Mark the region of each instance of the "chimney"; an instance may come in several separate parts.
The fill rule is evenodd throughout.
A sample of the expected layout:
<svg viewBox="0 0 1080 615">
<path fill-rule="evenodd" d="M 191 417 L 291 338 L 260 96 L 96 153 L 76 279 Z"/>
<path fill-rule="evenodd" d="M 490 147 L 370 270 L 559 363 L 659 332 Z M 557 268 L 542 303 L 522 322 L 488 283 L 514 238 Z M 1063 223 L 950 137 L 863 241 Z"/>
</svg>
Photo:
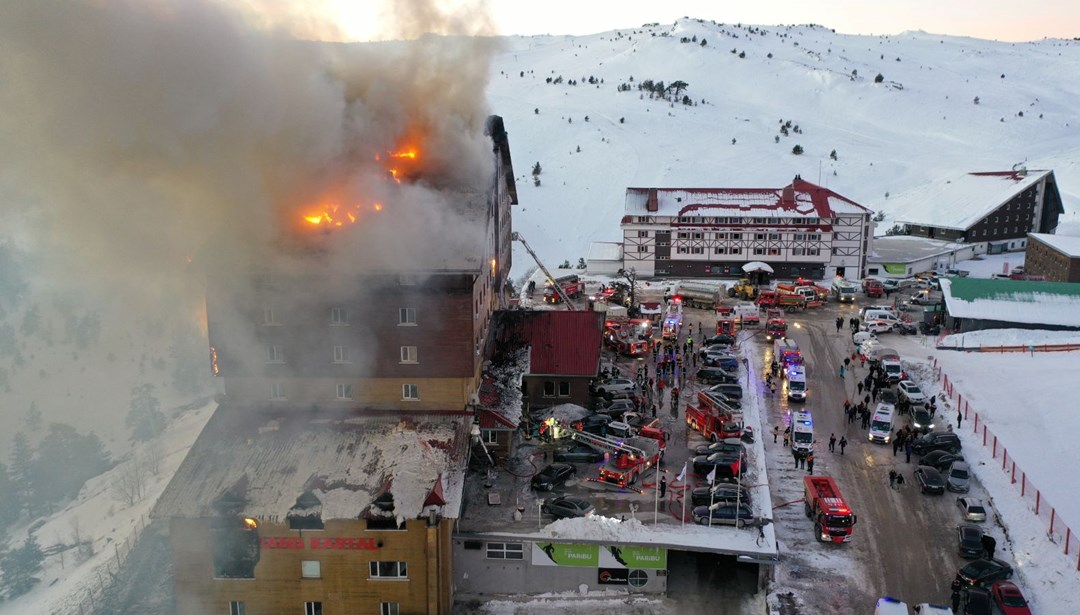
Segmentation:
<svg viewBox="0 0 1080 615">
<path fill-rule="evenodd" d="M 782 190 L 781 206 L 789 207 L 795 205 L 795 199 L 794 182 L 791 185 L 785 186 Z M 795 179 L 799 179 L 797 175 Z"/>
<path fill-rule="evenodd" d="M 658 204 L 657 189 L 653 188 L 648 189 L 647 206 L 647 211 L 652 212 L 658 212 Z"/>
</svg>

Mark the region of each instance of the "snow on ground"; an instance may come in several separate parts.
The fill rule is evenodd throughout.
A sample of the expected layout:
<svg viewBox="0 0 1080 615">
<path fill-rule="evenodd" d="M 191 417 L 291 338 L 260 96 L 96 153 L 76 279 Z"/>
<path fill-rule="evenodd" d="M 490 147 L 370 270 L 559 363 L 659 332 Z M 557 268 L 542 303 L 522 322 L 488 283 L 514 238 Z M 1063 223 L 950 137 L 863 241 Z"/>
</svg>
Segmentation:
<svg viewBox="0 0 1080 615">
<path fill-rule="evenodd" d="M 1076 374 L 1080 372 L 1080 352 L 1016 353 L 976 353 L 934 349 L 930 338 L 914 336 L 888 340 L 904 360 L 918 363 L 905 367 L 931 392 L 940 392 L 942 382 L 934 382 L 929 365 L 935 359 L 971 409 L 1008 450 L 1009 458 L 1027 473 L 1029 489 L 1033 485 L 1043 493 L 1042 518 L 1035 516 L 1032 498 L 1021 499 L 1019 483 L 1011 483 L 1011 474 L 1002 470 L 1001 452 L 994 460 L 991 448 L 983 447 L 981 435 L 974 435 L 972 414 L 956 429 L 956 409 L 951 401 L 940 405 L 943 418 L 961 435 L 964 454 L 978 478 L 992 496 L 992 505 L 1006 527 L 1021 583 L 1036 612 L 1054 614 L 1080 613 L 1080 598 L 1074 591 L 1080 584 L 1077 555 L 1078 543 L 1074 537 L 1069 557 L 1063 555 L 1064 543 L 1048 540 L 1047 505 L 1054 506 L 1059 521 L 1080 532 L 1080 491 L 1076 491 L 1073 470 L 1080 466 L 1080 448 L 1076 447 L 1075 434 L 1080 432 L 1080 416 L 1074 405 Z M 1064 343 L 1077 339 L 1076 332 L 1005 330 L 980 334 L 993 346 L 1004 340 L 1022 345 Z M 1059 525 L 1055 533 L 1065 533 Z"/>
<path fill-rule="evenodd" d="M 134 454 L 103 474 L 88 481 L 75 500 L 45 520 L 44 524 L 33 532 L 44 550 L 58 544 L 72 544 L 74 528 L 77 523 L 83 540 L 93 541 L 93 555 L 81 562 L 76 559 L 74 549 L 46 558 L 39 583 L 33 590 L 14 600 L 0 603 L 0 615 L 19 615 L 29 613 L 78 613 L 80 604 L 92 589 L 99 590 L 101 579 L 110 580 L 109 570 L 116 572 L 116 559 L 130 549 L 140 530 L 148 521 L 149 512 L 183 460 L 191 446 L 216 408 L 216 403 L 211 402 L 200 408 L 181 413 L 154 445 L 160 450 L 160 466 L 156 475 L 150 472 L 148 460 L 149 446 L 137 447 Z M 144 467 L 145 487 L 142 497 L 131 506 L 117 497 L 116 482 L 131 475 L 135 463 Z"/>
<path fill-rule="evenodd" d="M 939 348 L 961 348 L 972 349 L 980 347 L 988 348 L 1001 347 L 1059 345 L 1080 344 L 1080 332 L 1072 331 L 1052 331 L 1021 329 L 992 329 L 945 336 L 936 343 Z"/>
<path fill-rule="evenodd" d="M 957 263 L 956 269 L 968 272 L 970 278 L 990 278 L 994 274 L 1008 274 L 1012 268 L 1024 265 L 1026 255 L 1022 252 L 1012 252 L 992 255 L 982 255 L 974 259 Z"/>
</svg>

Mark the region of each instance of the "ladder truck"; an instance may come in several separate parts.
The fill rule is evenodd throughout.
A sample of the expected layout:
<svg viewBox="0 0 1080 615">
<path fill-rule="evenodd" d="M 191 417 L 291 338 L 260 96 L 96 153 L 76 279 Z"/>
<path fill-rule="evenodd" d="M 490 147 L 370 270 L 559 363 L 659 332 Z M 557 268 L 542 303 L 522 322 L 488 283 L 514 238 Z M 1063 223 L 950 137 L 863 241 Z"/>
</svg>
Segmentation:
<svg viewBox="0 0 1080 615">
<path fill-rule="evenodd" d="M 525 239 L 519 232 L 512 232 L 511 237 L 513 241 L 517 241 L 523 245 L 545 275 L 549 283 L 555 290 L 561 300 L 567 307 L 569 311 L 575 311 L 576 309 L 573 305 L 562 287 L 551 274 L 536 253 L 534 252 Z"/>
<path fill-rule="evenodd" d="M 609 453 L 607 460 L 599 470 L 599 480 L 627 487 L 634 484 L 642 473 L 658 464 L 662 451 L 662 440 L 641 436 L 635 436 L 619 439 L 604 437 L 577 430 L 571 429 L 571 438 L 584 443 L 598 450 Z"/>
</svg>

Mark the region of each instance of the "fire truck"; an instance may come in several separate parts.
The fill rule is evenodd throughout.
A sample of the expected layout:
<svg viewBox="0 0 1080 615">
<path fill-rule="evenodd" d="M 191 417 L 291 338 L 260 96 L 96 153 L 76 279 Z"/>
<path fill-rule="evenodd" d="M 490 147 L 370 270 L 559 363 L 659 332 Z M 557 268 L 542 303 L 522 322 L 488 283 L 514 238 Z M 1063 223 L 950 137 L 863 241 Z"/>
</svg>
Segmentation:
<svg viewBox="0 0 1080 615">
<path fill-rule="evenodd" d="M 660 439 L 640 435 L 620 438 L 604 437 L 577 430 L 570 430 L 572 438 L 600 451 L 608 453 L 605 463 L 599 470 L 599 481 L 613 483 L 625 488 L 634 484 L 642 473 L 653 467 L 659 462 L 663 449 L 663 432 L 657 429 L 656 433 Z"/>
<path fill-rule="evenodd" d="M 562 300 L 554 285 L 557 284 L 566 296 L 571 298 L 575 298 L 581 295 L 583 285 L 579 277 L 575 273 L 557 278 L 553 282 L 549 280 L 544 291 L 544 303 L 559 304 Z"/>
<path fill-rule="evenodd" d="M 766 340 L 770 342 L 776 339 L 781 339 L 786 337 L 787 325 L 783 317 L 783 311 L 778 309 L 771 308 L 766 311 L 767 318 L 766 325 Z"/>
<path fill-rule="evenodd" d="M 885 292 L 883 284 L 879 279 L 867 278 L 862 281 L 863 292 L 870 298 L 879 298 L 884 296 Z"/>
<path fill-rule="evenodd" d="M 743 430 L 742 415 L 738 410 L 731 407 L 707 391 L 700 391 L 698 395 L 697 405 L 688 402 L 685 413 L 687 423 L 690 428 L 700 432 L 708 439 L 714 442 L 729 438 L 738 438 L 742 436 Z"/>
<path fill-rule="evenodd" d="M 606 345 L 622 355 L 633 357 L 645 356 L 651 349 L 651 336 L 652 326 L 650 321 L 637 319 L 626 321 L 615 321 L 611 320 L 605 321 L 604 341 Z"/>
<path fill-rule="evenodd" d="M 680 297 L 674 297 L 667 303 L 667 310 L 663 318 L 662 331 L 662 338 L 665 340 L 676 340 L 681 330 L 682 322 L 682 303 Z"/>
<path fill-rule="evenodd" d="M 810 475 L 804 477 L 804 508 L 806 516 L 814 521 L 815 537 L 821 542 L 830 541 L 836 543 L 842 543 L 850 540 L 853 528 L 857 520 L 842 496 L 833 478 L 826 476 Z"/>
</svg>

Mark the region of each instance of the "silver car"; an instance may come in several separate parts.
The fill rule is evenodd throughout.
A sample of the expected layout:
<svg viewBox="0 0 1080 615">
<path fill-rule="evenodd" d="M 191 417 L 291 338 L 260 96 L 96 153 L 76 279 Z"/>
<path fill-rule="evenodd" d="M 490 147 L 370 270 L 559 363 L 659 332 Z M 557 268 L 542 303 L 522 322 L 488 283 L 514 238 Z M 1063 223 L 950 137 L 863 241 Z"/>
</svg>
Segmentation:
<svg viewBox="0 0 1080 615">
<path fill-rule="evenodd" d="M 957 461 L 952 463 L 946 475 L 946 486 L 949 491 L 959 493 L 967 493 L 970 488 L 970 469 L 967 463 L 962 461 Z"/>
<path fill-rule="evenodd" d="M 987 512 L 981 500 L 974 498 L 961 497 L 957 499 L 957 505 L 961 512 L 964 520 L 975 522 L 985 522 L 987 517 Z"/>
</svg>

